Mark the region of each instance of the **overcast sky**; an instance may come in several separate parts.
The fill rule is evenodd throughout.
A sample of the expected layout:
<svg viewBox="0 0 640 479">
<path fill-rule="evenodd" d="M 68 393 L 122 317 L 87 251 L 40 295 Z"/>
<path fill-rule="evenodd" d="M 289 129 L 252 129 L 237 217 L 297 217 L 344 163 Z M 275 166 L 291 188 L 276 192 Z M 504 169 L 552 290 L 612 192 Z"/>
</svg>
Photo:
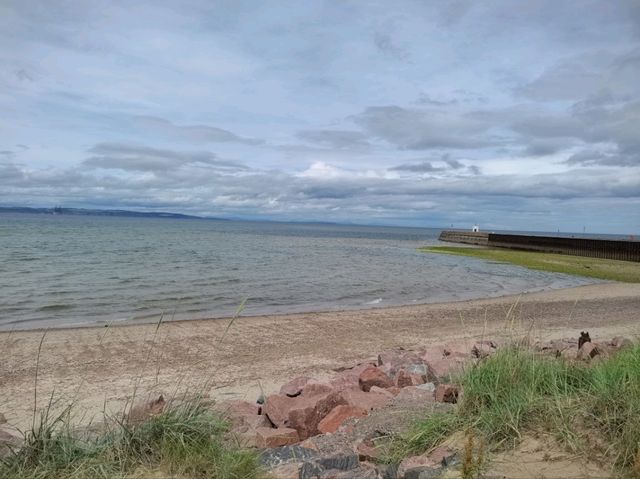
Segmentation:
<svg viewBox="0 0 640 479">
<path fill-rule="evenodd" d="M 640 2 L 635 0 L 569 1 L 244 1 L 58 1 L 4 0 L 0 2 L 0 205 L 62 206 L 158 210 L 210 216 L 409 225 L 470 227 L 476 221 L 483 228 L 640 233 Z"/>
</svg>

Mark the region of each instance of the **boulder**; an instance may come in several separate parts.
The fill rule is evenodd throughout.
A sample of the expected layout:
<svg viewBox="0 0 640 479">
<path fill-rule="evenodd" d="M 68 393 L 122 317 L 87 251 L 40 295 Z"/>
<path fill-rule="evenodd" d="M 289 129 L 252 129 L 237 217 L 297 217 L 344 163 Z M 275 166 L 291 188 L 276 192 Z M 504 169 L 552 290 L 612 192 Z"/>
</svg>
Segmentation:
<svg viewBox="0 0 640 479">
<path fill-rule="evenodd" d="M 457 456 L 456 452 L 452 450 L 445 446 L 440 446 L 429 452 L 428 456 L 434 463 L 438 463 L 445 467 L 455 464 L 457 460 Z"/>
<path fill-rule="evenodd" d="M 277 429 L 265 427 L 258 427 L 255 432 L 256 434 L 256 446 L 262 448 L 269 448 L 293 445 L 299 441 L 299 437 L 297 432 L 295 429 L 287 428 L 279 428 Z"/>
<path fill-rule="evenodd" d="M 366 392 L 359 390 L 344 390 L 339 393 L 346 404 L 360 408 L 369 411 L 381 408 L 390 403 L 393 398 L 385 394 L 373 392 Z"/>
<path fill-rule="evenodd" d="M 363 370 L 359 377 L 359 385 L 363 391 L 368 392 L 372 386 L 377 386 L 383 388 L 393 387 L 394 384 L 391 378 L 381 370 L 373 365 Z"/>
<path fill-rule="evenodd" d="M 589 342 L 584 342 L 578 351 L 577 356 L 577 360 L 589 360 L 597 356 L 600 352 L 597 346 L 593 342 L 587 341 Z"/>
<path fill-rule="evenodd" d="M 474 344 L 471 350 L 472 356 L 476 358 L 482 359 L 491 355 L 495 354 L 498 345 L 494 342 L 489 340 L 485 340 L 483 341 L 479 341 Z"/>
<path fill-rule="evenodd" d="M 319 457 L 319 453 L 317 451 L 306 448 L 299 445 L 292 445 L 268 449 L 262 452 L 258 459 L 259 464 L 267 469 L 272 469 L 286 464 L 299 463 L 305 461 L 309 461 Z"/>
<path fill-rule="evenodd" d="M 281 465 L 269 470 L 269 478 L 274 479 L 299 479 L 300 464 L 295 463 Z"/>
<path fill-rule="evenodd" d="M 452 403 L 457 403 L 458 399 L 461 394 L 461 390 L 458 386 L 451 384 L 441 384 L 436 387 L 434 394 L 434 397 L 437 402 Z"/>
<path fill-rule="evenodd" d="M 379 462 L 383 455 L 381 450 L 377 448 L 372 442 L 368 441 L 362 441 L 357 444 L 355 449 L 358 454 L 360 461 L 364 461 Z"/>
<path fill-rule="evenodd" d="M 304 387 L 311 379 L 307 377 L 299 377 L 290 381 L 283 385 L 280 389 L 280 394 L 287 395 L 285 396 L 293 397 L 297 396 L 301 394 Z"/>
<path fill-rule="evenodd" d="M 166 402 L 162 394 L 158 398 L 132 407 L 127 416 L 128 423 L 137 423 L 142 422 L 159 415 L 163 413 L 166 406 Z"/>
<path fill-rule="evenodd" d="M 374 365 L 371 363 L 363 363 L 351 368 L 340 371 L 330 382 L 330 385 L 336 390 L 353 389 L 351 388 L 359 389 L 359 378 L 361 373 L 369 367 Z"/>
<path fill-rule="evenodd" d="M 397 477 L 408 479 L 417 479 L 421 477 L 423 472 L 428 472 L 441 473 L 441 466 L 439 462 L 435 462 L 426 454 L 418 456 L 413 456 L 403 459 L 398 468 Z M 428 473 L 424 475 L 428 478 Z M 435 475 L 431 477 L 436 477 Z"/>
<path fill-rule="evenodd" d="M 334 408 L 327 416 L 322 419 L 318 425 L 318 430 L 322 433 L 332 433 L 338 430 L 338 429 L 348 418 L 356 418 L 365 416 L 368 414 L 367 410 L 358 407 L 347 405 L 341 405 Z"/>
<path fill-rule="evenodd" d="M 446 381 L 451 379 L 451 377 L 461 373 L 464 368 L 464 361 L 463 359 L 451 356 L 447 356 L 436 360 L 430 360 L 426 363 L 429 371 L 428 378 L 437 381 Z"/>
<path fill-rule="evenodd" d="M 419 386 L 410 386 L 402 389 L 395 399 L 395 402 L 434 402 L 434 389 L 426 389 Z"/>
<path fill-rule="evenodd" d="M 312 479 L 323 478 L 328 479 L 332 477 L 336 478 L 351 477 L 356 477 L 352 475 L 341 476 L 337 475 L 340 471 L 347 471 L 352 472 L 358 468 L 359 464 L 358 454 L 353 453 L 341 454 L 333 456 L 321 457 L 312 461 L 308 461 L 302 464 L 299 475 L 299 479 Z"/>
<path fill-rule="evenodd" d="M 391 399 L 400 392 L 400 389 L 395 387 L 393 388 L 381 388 L 377 386 L 372 386 L 369 392 L 375 394 L 380 394 Z"/>
<path fill-rule="evenodd" d="M 618 336 L 612 339 L 610 344 L 613 348 L 617 350 L 632 346 L 634 345 L 633 341 L 629 338 Z"/>
<path fill-rule="evenodd" d="M 424 375 L 412 373 L 409 372 L 404 369 L 400 369 L 397 374 L 395 379 L 395 383 L 398 388 L 403 388 L 409 386 L 415 386 L 426 383 L 426 374 Z"/>
<path fill-rule="evenodd" d="M 272 423 L 278 427 L 286 427 L 296 429 L 301 440 L 319 433 L 318 425 L 325 416 L 338 405 L 347 404 L 341 393 L 330 389 L 328 391 L 320 386 L 314 386 L 308 389 L 306 385 L 301 395 L 293 398 L 285 395 L 272 395 L 267 398 L 264 409 L 265 413 Z"/>
<path fill-rule="evenodd" d="M 406 369 L 411 366 L 418 366 L 423 364 L 423 361 L 419 353 L 412 351 L 408 351 L 401 349 L 392 350 L 383 352 L 378 355 L 378 365 L 389 377 L 394 377 L 400 369 Z"/>
<path fill-rule="evenodd" d="M 444 345 L 443 352 L 444 350 L 444 356 L 449 356 L 461 358 L 467 358 L 472 356 L 472 350 L 476 342 L 475 340 L 457 340 L 459 341 L 449 342 Z"/>
</svg>

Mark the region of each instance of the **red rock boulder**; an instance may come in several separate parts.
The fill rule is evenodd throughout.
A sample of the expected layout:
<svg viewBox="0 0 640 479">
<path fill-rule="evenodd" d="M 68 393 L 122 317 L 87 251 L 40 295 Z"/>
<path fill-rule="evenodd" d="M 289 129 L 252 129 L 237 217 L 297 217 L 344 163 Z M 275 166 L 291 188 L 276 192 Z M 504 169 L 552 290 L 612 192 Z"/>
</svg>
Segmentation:
<svg viewBox="0 0 640 479">
<path fill-rule="evenodd" d="M 295 443 L 299 442 L 298 432 L 294 429 L 288 428 L 276 428 L 260 427 L 256 429 L 256 446 L 262 448 L 272 448 L 295 444 Z"/>
<path fill-rule="evenodd" d="M 359 384 L 361 389 L 366 392 L 370 390 L 372 386 L 377 386 L 383 388 L 388 388 L 394 386 L 393 380 L 381 370 L 373 365 L 363 370 L 359 377 Z"/>
<path fill-rule="evenodd" d="M 322 419 L 318 425 L 318 430 L 322 433 L 332 433 L 338 430 L 338 429 L 348 418 L 356 418 L 365 416 L 369 413 L 364 409 L 358 407 L 347 405 L 340 405 L 333 409 L 326 417 Z"/>
</svg>

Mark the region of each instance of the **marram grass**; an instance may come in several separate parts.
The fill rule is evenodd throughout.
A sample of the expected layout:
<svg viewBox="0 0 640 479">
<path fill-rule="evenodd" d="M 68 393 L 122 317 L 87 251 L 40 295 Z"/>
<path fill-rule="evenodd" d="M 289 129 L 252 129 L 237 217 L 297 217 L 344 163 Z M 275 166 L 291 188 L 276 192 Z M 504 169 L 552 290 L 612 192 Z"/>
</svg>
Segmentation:
<svg viewBox="0 0 640 479">
<path fill-rule="evenodd" d="M 69 411 L 50 419 L 45 411 L 41 420 L 27 436 L 25 446 L 0 462 L 0 479 L 134 479 L 167 477 L 185 479 L 257 479 L 264 476 L 258 466 L 256 452 L 242 449 L 225 437 L 227 425 L 201 403 L 195 401 L 170 408 L 164 413 L 138 424 L 130 424 L 125 421 L 117 421 L 105 431 L 98 435 L 82 435 L 71 431 Z"/>
<path fill-rule="evenodd" d="M 440 246 L 432 246 L 418 249 L 423 252 L 458 255 L 493 261 L 509 263 L 532 269 L 616 281 L 632 283 L 640 283 L 640 262 L 624 261 L 549 253 L 524 251 L 496 248 Z"/>
<path fill-rule="evenodd" d="M 514 447 L 525 434 L 543 431 L 554 435 L 558 441 L 572 451 L 610 461 L 621 468 L 621 474 L 630 473 L 640 466 L 640 345 L 625 349 L 611 358 L 598 360 L 592 366 L 539 355 L 528 349 L 504 349 L 467 370 L 459 379 L 464 389 L 463 399 L 452 412 L 434 415 L 415 424 L 411 432 L 395 441 L 392 448 L 392 457 L 400 457 L 407 453 L 420 453 L 437 445 L 445 438 L 457 432 L 474 431 L 493 449 Z M 599 443 L 585 442 L 586 437 L 598 437 Z"/>
</svg>

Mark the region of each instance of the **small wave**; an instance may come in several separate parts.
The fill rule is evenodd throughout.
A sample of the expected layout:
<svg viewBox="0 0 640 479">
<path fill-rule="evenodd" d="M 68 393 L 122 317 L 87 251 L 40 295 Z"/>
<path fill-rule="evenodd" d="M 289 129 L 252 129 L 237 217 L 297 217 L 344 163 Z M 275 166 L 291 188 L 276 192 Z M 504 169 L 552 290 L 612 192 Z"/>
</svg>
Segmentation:
<svg viewBox="0 0 640 479">
<path fill-rule="evenodd" d="M 74 308 L 75 306 L 71 304 L 53 304 L 49 305 L 46 305 L 39 308 L 38 307 L 38 311 L 58 311 L 70 309 Z"/>
<path fill-rule="evenodd" d="M 380 304 L 383 300 L 382 298 L 377 298 L 377 299 L 364 303 L 368 305 Z"/>
</svg>

